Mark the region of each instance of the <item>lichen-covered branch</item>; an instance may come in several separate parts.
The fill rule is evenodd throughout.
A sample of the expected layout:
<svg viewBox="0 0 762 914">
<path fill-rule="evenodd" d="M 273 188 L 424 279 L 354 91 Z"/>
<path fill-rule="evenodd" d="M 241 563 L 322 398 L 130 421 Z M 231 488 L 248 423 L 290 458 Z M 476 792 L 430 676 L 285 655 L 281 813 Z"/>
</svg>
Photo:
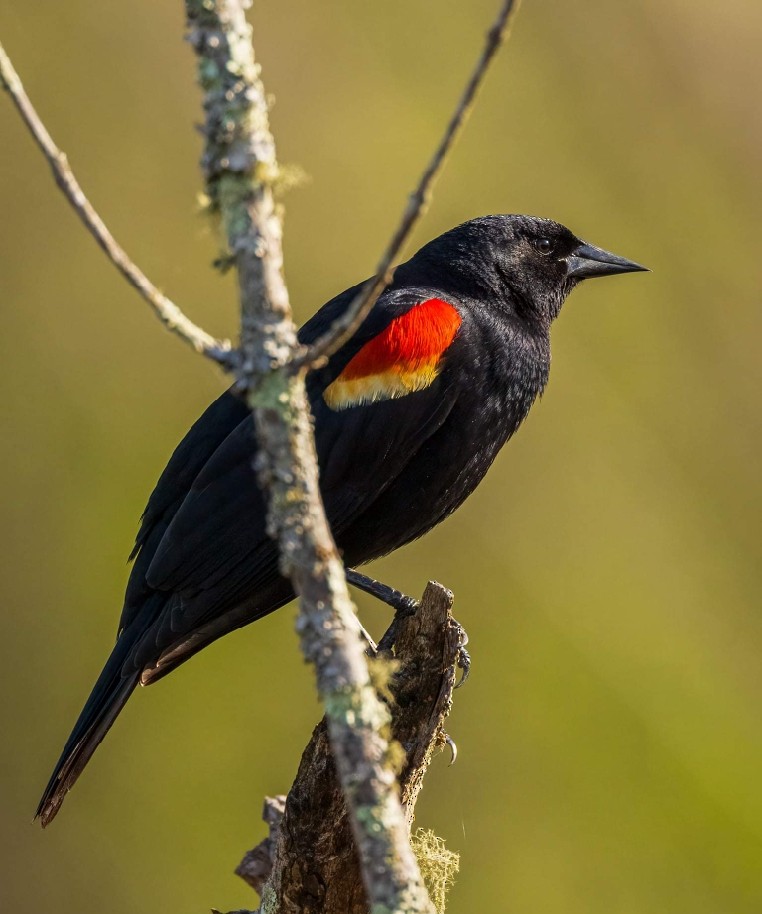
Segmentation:
<svg viewBox="0 0 762 914">
<path fill-rule="evenodd" d="M 346 805 L 336 776 L 324 719 L 314 732 L 287 798 L 267 798 L 264 813 L 271 835 L 248 853 L 236 871 L 264 897 L 278 897 L 282 914 L 324 914 L 330 912 L 365 914 L 368 909 L 357 855 L 354 851 Z M 398 666 L 388 683 L 392 718 L 393 754 L 396 758 L 402 800 L 408 824 L 412 824 L 416 800 L 434 752 L 445 744 L 444 721 L 450 710 L 463 631 L 451 616 L 452 594 L 439 584 L 429 583 L 416 613 L 395 626 L 395 660 Z M 432 896 L 438 895 L 442 907 L 444 886 L 451 874 L 439 867 L 436 860 L 420 860 L 429 879 Z M 445 853 L 444 860 L 451 861 L 455 855 Z"/>
<path fill-rule="evenodd" d="M 282 271 L 281 229 L 271 186 L 277 171 L 274 142 L 269 129 L 266 102 L 242 0 L 186 0 L 189 39 L 198 56 L 199 77 L 204 93 L 206 147 L 202 161 L 210 204 L 220 211 L 231 258 L 238 271 L 242 315 L 241 354 L 238 381 L 254 414 L 259 450 L 257 474 L 269 498 L 269 531 L 279 542 L 283 572 L 291 576 L 301 601 L 297 625 L 305 657 L 314 665 L 325 710 L 328 735 L 349 814 L 371 911 L 434 914 L 411 848 L 393 771 L 387 762 L 389 713 L 372 686 L 355 613 L 348 593 L 343 566 L 328 527 L 318 489 L 317 465 L 303 371 L 292 372 L 288 363 L 299 348 Z M 262 912 L 280 911 L 281 900 L 272 891 L 263 898 Z"/>
<path fill-rule="evenodd" d="M 428 206 L 434 183 L 444 164 L 472 109 L 489 67 L 501 45 L 508 35 L 512 18 L 519 4 L 519 0 L 503 0 L 496 18 L 487 32 L 484 46 L 442 137 L 417 186 L 410 196 L 399 223 L 377 266 L 374 276 L 364 284 L 347 309 L 321 337 L 298 355 L 297 364 L 313 366 L 319 364 L 338 349 L 355 333 L 369 313 L 378 297 L 392 280 L 394 263 Z"/>
<path fill-rule="evenodd" d="M 56 182 L 87 229 L 124 277 L 144 298 L 164 325 L 193 348 L 223 365 L 227 365 L 231 355 L 229 342 L 215 339 L 187 318 L 176 304 L 164 295 L 131 260 L 115 239 L 84 193 L 68 163 L 66 155 L 57 147 L 28 97 L 8 55 L 0 44 L 0 84 L 7 91 L 34 139 L 49 164 Z"/>
</svg>

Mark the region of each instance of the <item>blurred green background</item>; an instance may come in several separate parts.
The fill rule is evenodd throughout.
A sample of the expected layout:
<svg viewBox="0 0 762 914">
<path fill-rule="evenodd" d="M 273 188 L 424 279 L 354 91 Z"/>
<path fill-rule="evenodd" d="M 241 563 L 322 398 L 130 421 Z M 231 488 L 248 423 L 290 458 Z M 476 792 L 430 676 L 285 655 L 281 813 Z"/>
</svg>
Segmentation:
<svg viewBox="0 0 762 914">
<path fill-rule="evenodd" d="M 474 498 L 439 530 L 373 570 L 413 594 L 432 576 L 450 585 L 471 638 L 474 674 L 457 698 L 449 729 L 461 751 L 455 768 L 437 758 L 419 805 L 418 822 L 444 836 L 463 864 L 448 910 L 559 914 L 758 914 L 762 907 L 762 779 L 760 566 L 762 333 L 759 182 L 762 9 L 758 1 L 526 2 L 416 238 L 416 244 L 473 215 L 521 211 L 556 217 L 587 239 L 651 266 L 654 274 L 589 283 L 574 294 L 555 328 L 551 387 Z M 256 906 L 256 896 L 230 871 L 262 834 L 261 798 L 287 789 L 318 711 L 310 672 L 300 663 L 291 607 L 215 645 L 161 684 L 134 697 L 48 833 L 29 824 L 40 791 L 112 642 L 127 573 L 125 561 L 147 495 L 178 439 L 226 381 L 167 334 L 104 258 L 69 210 L 6 98 L 0 105 L 0 331 L 2 502 L 0 905 L 14 912 L 194 911 Z M 302 165 L 312 181 L 287 197 L 287 275 L 298 318 L 369 273 L 462 87 L 496 2 L 339 3 L 257 3 L 254 20 L 282 161 Z M 136 261 L 201 324 L 220 336 L 236 333 L 233 285 L 209 267 L 217 252 L 215 233 L 196 212 L 199 101 L 180 3 L 9 1 L 0 6 L 0 35 L 47 124 L 111 228 Z M 360 597 L 363 619 L 380 632 L 387 613 Z"/>
</svg>

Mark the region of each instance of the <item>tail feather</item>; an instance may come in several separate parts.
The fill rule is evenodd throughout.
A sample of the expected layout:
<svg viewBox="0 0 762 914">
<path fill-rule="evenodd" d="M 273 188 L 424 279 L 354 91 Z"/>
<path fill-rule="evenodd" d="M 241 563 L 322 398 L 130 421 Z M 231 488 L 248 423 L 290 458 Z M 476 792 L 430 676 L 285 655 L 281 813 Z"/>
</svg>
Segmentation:
<svg viewBox="0 0 762 914">
<path fill-rule="evenodd" d="M 42 796 L 34 818 L 40 819 L 43 829 L 51 822 L 58 812 L 66 795 L 82 772 L 140 680 L 140 669 L 131 670 L 128 661 L 138 640 L 150 626 L 146 615 L 121 634 L 78 719 Z"/>
<path fill-rule="evenodd" d="M 55 818 L 67 794 L 78 778 L 138 684 L 148 685 L 161 678 L 210 643 L 228 632 L 245 625 L 290 601 L 294 595 L 289 582 L 278 575 L 259 596 L 264 610 L 256 611 L 249 602 L 198 625 L 185 634 L 173 633 L 167 625 L 162 631 L 162 618 L 166 623 L 167 595 L 159 592 L 148 598 L 120 635 L 77 721 L 43 794 L 35 815 L 44 828 Z"/>
<path fill-rule="evenodd" d="M 78 778 L 138 683 L 139 673 L 136 672 L 132 677 L 122 680 L 114 691 L 105 696 L 99 707 L 90 709 L 87 704 L 69 740 L 41 798 L 35 817 L 40 819 L 43 829 L 55 818 L 67 794 Z M 89 711 L 87 717 L 93 720 L 85 720 L 85 714 Z"/>
</svg>

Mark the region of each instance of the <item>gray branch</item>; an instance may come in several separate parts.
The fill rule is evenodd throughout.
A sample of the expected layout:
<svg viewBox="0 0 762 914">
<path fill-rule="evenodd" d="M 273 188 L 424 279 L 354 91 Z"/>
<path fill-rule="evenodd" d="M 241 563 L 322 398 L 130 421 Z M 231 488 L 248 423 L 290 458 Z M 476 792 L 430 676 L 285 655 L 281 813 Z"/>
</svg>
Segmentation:
<svg viewBox="0 0 762 914">
<path fill-rule="evenodd" d="M 220 210 L 230 255 L 238 270 L 242 314 L 241 361 L 237 380 L 254 414 L 259 450 L 256 469 L 263 489 L 269 494 L 269 531 L 279 542 L 282 570 L 290 576 L 301 599 L 297 625 L 304 655 L 315 667 L 318 687 L 325 709 L 327 732 L 346 804 L 371 910 L 434 914 L 412 849 L 393 771 L 387 763 L 389 711 L 373 689 L 356 615 L 348 593 L 344 569 L 325 517 L 318 486 L 317 464 L 303 371 L 292 372 L 289 363 L 299 349 L 282 271 L 281 229 L 271 187 L 278 170 L 274 143 L 269 127 L 266 101 L 241 0 L 186 0 L 189 39 L 199 58 L 198 73 L 204 93 L 206 147 L 202 161 L 211 206 Z M 279 910 L 280 898 L 267 902 L 267 912 Z"/>
</svg>

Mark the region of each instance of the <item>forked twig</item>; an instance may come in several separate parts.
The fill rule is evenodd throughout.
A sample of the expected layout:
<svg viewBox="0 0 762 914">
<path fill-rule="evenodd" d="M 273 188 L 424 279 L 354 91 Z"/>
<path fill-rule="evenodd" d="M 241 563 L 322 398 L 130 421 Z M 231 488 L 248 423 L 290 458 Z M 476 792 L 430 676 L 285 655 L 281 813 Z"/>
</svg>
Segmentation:
<svg viewBox="0 0 762 914">
<path fill-rule="evenodd" d="M 56 183 L 93 237 L 119 271 L 149 304 L 164 326 L 182 339 L 195 350 L 223 365 L 228 365 L 232 345 L 228 341 L 218 340 L 193 323 L 176 304 L 161 292 L 135 264 L 117 242 L 84 193 L 69 164 L 66 156 L 56 145 L 27 95 L 11 61 L 0 43 L 0 83 L 8 92 L 21 117 L 49 164 Z"/>
<path fill-rule="evenodd" d="M 409 238 L 415 226 L 425 213 L 434 184 L 471 111 L 488 69 L 502 43 L 508 35 L 513 15 L 519 4 L 519 0 L 504 0 L 495 21 L 487 32 L 484 46 L 437 148 L 422 175 L 417 186 L 410 196 L 399 223 L 379 262 L 374 276 L 366 282 L 342 315 L 336 319 L 330 328 L 310 346 L 302 350 L 295 359 L 296 367 L 311 367 L 319 365 L 352 337 L 369 313 L 378 298 L 394 277 L 392 265 Z"/>
</svg>

